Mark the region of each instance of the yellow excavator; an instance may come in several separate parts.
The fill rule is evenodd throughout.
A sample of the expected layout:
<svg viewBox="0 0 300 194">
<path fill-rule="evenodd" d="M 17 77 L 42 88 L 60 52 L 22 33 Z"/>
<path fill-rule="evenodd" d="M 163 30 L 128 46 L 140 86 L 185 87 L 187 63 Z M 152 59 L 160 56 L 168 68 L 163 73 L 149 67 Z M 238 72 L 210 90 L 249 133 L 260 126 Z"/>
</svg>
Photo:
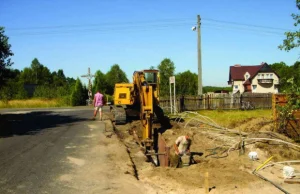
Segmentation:
<svg viewBox="0 0 300 194">
<path fill-rule="evenodd" d="M 127 117 L 134 115 L 138 116 L 142 123 L 142 143 L 146 150 L 153 150 L 153 133 L 152 124 L 155 116 L 161 124 L 161 127 L 167 128 L 171 127 L 168 118 L 164 115 L 163 111 L 159 106 L 159 71 L 154 69 L 149 69 L 151 70 L 135 71 L 133 74 L 133 83 L 119 83 L 115 84 L 114 95 L 114 105 L 113 109 L 115 124 L 125 124 L 127 121 Z"/>
</svg>

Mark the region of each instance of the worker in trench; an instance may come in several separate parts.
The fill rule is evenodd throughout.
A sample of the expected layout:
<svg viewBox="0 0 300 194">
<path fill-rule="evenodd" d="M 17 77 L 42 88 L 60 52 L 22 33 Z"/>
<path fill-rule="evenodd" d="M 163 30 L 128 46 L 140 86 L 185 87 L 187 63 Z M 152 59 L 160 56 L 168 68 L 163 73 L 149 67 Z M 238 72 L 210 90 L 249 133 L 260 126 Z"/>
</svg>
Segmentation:
<svg viewBox="0 0 300 194">
<path fill-rule="evenodd" d="M 183 136 L 179 136 L 176 140 L 174 146 L 176 159 L 174 159 L 178 161 L 176 168 L 180 167 L 181 165 L 184 166 L 188 166 L 190 163 L 191 156 L 190 149 L 191 143 L 191 139 L 189 134 L 187 134 Z"/>
</svg>

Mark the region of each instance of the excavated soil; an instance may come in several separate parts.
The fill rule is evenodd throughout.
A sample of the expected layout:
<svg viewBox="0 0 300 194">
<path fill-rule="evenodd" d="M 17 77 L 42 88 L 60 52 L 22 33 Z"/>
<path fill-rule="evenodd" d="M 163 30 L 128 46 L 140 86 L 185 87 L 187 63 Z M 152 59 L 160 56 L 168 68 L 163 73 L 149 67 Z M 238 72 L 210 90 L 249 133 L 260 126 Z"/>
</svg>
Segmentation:
<svg viewBox="0 0 300 194">
<path fill-rule="evenodd" d="M 277 142 L 262 140 L 258 142 L 253 140 L 245 141 L 245 150 L 239 149 L 239 143 L 242 137 L 237 131 L 247 132 L 247 138 L 275 138 L 294 143 L 293 141 L 281 135 L 272 132 L 272 122 L 266 119 L 251 119 L 240 124 L 236 129 L 237 133 L 229 133 L 222 131 L 209 129 L 209 127 L 192 123 L 184 128 L 185 122 L 180 122 L 170 121 L 173 127 L 161 133 L 170 149 L 170 167 L 156 167 L 153 163 L 148 161 L 142 149 L 134 136 L 133 130 L 137 130 L 137 135 L 141 134 L 141 125 L 140 121 L 133 121 L 125 125 L 117 125 L 115 128 L 118 135 L 127 148 L 128 153 L 134 165 L 135 175 L 140 182 L 149 185 L 158 193 L 185 193 L 189 194 L 196 193 L 205 193 L 205 181 L 208 181 L 209 193 L 264 193 L 269 194 L 283 193 L 280 190 L 270 183 L 254 175 L 252 172 L 268 158 L 273 156 L 272 162 L 291 160 L 299 160 L 300 156 L 300 150 Z M 188 133 L 192 138 L 191 152 L 195 152 L 199 154 L 193 157 L 195 163 L 187 167 L 180 168 L 176 168 L 176 160 L 174 160 L 174 150 L 173 145 L 177 137 Z M 282 188 L 291 193 L 297 193 L 299 190 L 299 184 L 290 184 L 284 183 L 282 172 L 283 165 L 276 165 L 267 167 L 257 172 L 266 177 Z M 249 160 L 248 153 L 252 151 L 258 152 L 258 160 Z M 291 164 L 299 173 L 300 165 Z M 205 180 L 205 174 L 209 175 Z"/>
</svg>

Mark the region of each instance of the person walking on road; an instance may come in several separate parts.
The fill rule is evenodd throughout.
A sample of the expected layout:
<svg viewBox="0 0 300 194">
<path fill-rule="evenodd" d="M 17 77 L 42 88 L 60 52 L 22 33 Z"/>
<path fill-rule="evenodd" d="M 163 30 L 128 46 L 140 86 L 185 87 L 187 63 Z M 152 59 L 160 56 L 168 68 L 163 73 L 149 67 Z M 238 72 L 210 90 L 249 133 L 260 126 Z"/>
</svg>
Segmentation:
<svg viewBox="0 0 300 194">
<path fill-rule="evenodd" d="M 102 122 L 102 108 L 104 104 L 104 95 L 100 93 L 100 90 L 97 90 L 97 92 L 94 96 L 93 104 L 94 108 L 94 115 L 93 119 L 94 121 L 96 117 L 98 112 L 99 112 L 100 119 Z"/>
</svg>

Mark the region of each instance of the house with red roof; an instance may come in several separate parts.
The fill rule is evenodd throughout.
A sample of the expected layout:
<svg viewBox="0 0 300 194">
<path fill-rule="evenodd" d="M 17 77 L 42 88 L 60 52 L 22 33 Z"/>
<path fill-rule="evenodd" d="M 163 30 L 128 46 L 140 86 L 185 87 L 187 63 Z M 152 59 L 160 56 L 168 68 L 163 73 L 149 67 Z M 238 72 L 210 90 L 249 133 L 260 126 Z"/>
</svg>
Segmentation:
<svg viewBox="0 0 300 194">
<path fill-rule="evenodd" d="M 279 76 L 271 68 L 267 63 L 262 63 L 261 65 L 251 66 L 242 66 L 238 64 L 230 67 L 228 84 L 232 86 L 233 88 L 233 93 L 239 92 L 242 93 L 246 92 L 255 93 L 278 93 L 279 91 Z"/>
</svg>

